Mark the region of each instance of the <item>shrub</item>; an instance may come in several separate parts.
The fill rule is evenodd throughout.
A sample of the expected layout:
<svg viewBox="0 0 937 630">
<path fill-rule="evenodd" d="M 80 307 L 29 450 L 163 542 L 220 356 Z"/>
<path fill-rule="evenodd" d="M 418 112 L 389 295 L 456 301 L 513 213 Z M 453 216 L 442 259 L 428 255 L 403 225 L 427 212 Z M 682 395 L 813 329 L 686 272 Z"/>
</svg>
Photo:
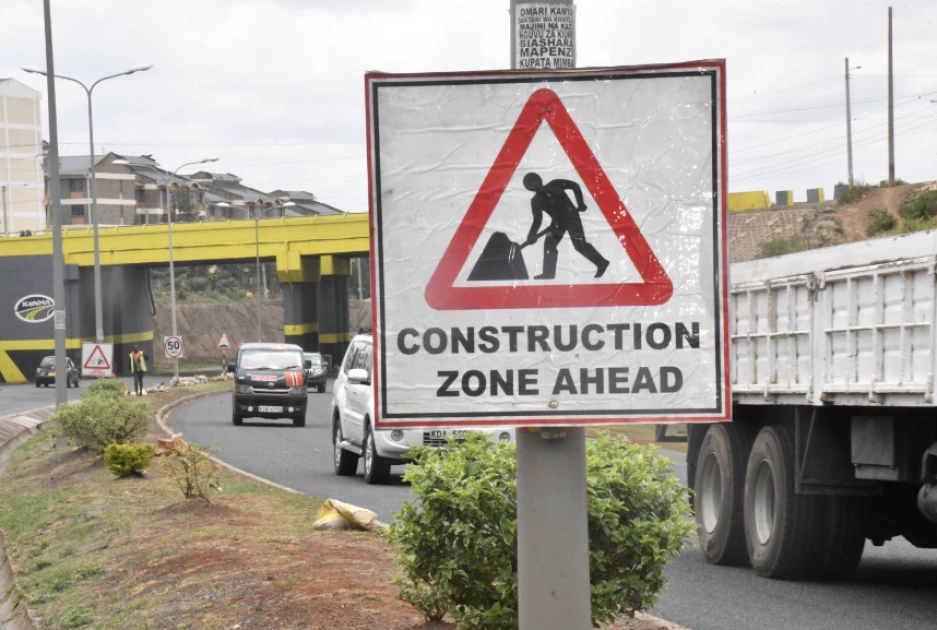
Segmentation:
<svg viewBox="0 0 937 630">
<path fill-rule="evenodd" d="M 806 241 L 803 238 L 796 237 L 787 239 L 776 239 L 763 243 L 759 254 L 756 258 L 769 258 L 799 252 L 808 249 Z"/>
<path fill-rule="evenodd" d="M 151 466 L 155 453 L 155 449 L 152 445 L 144 444 L 109 444 L 104 451 L 104 462 L 109 471 L 122 478 L 132 475 L 142 476 L 143 472 Z"/>
<path fill-rule="evenodd" d="M 894 229 L 897 225 L 898 221 L 888 210 L 883 208 L 870 211 L 868 216 L 867 235 L 871 237 L 876 236 Z"/>
<path fill-rule="evenodd" d="M 198 498 L 208 502 L 210 489 L 220 490 L 217 478 L 219 467 L 211 458 L 217 452 L 214 448 L 203 449 L 199 444 L 191 443 L 183 450 L 173 450 L 166 454 L 162 464 L 168 467 L 180 490 L 186 499 Z"/>
<path fill-rule="evenodd" d="M 889 233 L 892 235 L 897 235 L 929 230 L 937 229 L 937 218 L 922 218 L 918 219 L 908 219 L 902 220 L 898 226 Z"/>
<path fill-rule="evenodd" d="M 937 191 L 924 191 L 919 193 L 908 195 L 902 202 L 899 208 L 899 213 L 903 219 L 925 219 L 937 217 Z"/>
<path fill-rule="evenodd" d="M 874 188 L 874 187 L 863 182 L 858 182 L 853 185 L 849 186 L 840 194 L 839 203 L 843 205 L 856 203 L 864 198 L 867 193 Z"/>
<path fill-rule="evenodd" d="M 138 441 L 146 434 L 149 424 L 149 414 L 145 403 L 105 394 L 83 396 L 80 401 L 63 407 L 56 412 L 55 417 L 62 433 L 78 446 L 100 454 L 109 444 L 125 444 Z"/>
<path fill-rule="evenodd" d="M 452 614 L 460 628 L 499 629 L 517 628 L 516 493 L 515 447 L 473 436 L 460 445 L 452 442 L 446 451 L 419 448 L 405 476 L 418 500 L 405 503 L 388 533 L 398 550 L 398 563 L 405 574 L 397 580 L 399 598 L 417 608 L 431 621 Z M 670 473 L 671 464 L 652 447 L 633 446 L 624 438 L 601 437 L 587 444 L 588 517 L 593 624 L 604 623 L 652 606 L 665 584 L 662 572 L 666 562 L 680 551 L 693 530 L 686 491 Z"/>
<path fill-rule="evenodd" d="M 119 380 L 112 378 L 104 378 L 95 381 L 90 384 L 85 392 L 85 396 L 105 395 L 124 396 L 126 391 L 125 385 Z"/>
</svg>

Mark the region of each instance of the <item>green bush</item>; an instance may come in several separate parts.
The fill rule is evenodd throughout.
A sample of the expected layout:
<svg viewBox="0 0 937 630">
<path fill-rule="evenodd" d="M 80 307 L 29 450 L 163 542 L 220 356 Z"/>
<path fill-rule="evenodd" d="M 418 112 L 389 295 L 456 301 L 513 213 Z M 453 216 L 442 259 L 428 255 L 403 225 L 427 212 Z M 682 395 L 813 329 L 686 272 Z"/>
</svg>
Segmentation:
<svg viewBox="0 0 937 630">
<path fill-rule="evenodd" d="M 155 448 L 148 444 L 109 444 L 104 451 L 104 462 L 109 471 L 121 478 L 133 475 L 142 476 L 143 472 L 151 466 L 155 453 Z"/>
<path fill-rule="evenodd" d="M 460 628 L 496 630 L 517 628 L 517 574 L 516 471 L 514 446 L 473 437 L 460 444 L 452 442 L 446 451 L 418 448 L 405 476 L 417 498 L 404 504 L 388 533 L 398 550 L 398 563 L 405 573 L 398 581 L 398 597 L 421 611 L 430 621 L 451 614 Z M 606 623 L 652 606 L 666 583 L 662 573 L 666 562 L 682 549 L 693 530 L 685 488 L 670 473 L 671 463 L 652 447 L 632 445 L 624 438 L 601 437 L 587 443 L 588 517 L 593 624 Z"/>
<path fill-rule="evenodd" d="M 786 239 L 776 239 L 762 243 L 761 251 L 757 257 L 762 259 L 779 256 L 802 251 L 807 250 L 807 243 L 803 238 L 795 237 Z"/>
<path fill-rule="evenodd" d="M 840 194 L 839 203 L 843 205 L 856 203 L 864 198 L 867 193 L 875 187 L 862 182 L 858 182 L 850 186 Z"/>
<path fill-rule="evenodd" d="M 895 229 L 891 230 L 887 235 L 896 235 L 907 234 L 915 232 L 937 229 L 937 218 L 921 218 L 919 219 L 905 219 L 900 222 Z"/>
<path fill-rule="evenodd" d="M 178 487 L 186 499 L 201 499 L 209 503 L 209 491 L 213 489 L 220 491 L 218 480 L 219 467 L 212 458 L 218 451 L 212 447 L 205 448 L 192 442 L 183 450 L 173 450 L 163 458 L 162 464 L 168 468 Z"/>
<path fill-rule="evenodd" d="M 62 433 L 70 439 L 72 443 L 96 453 L 102 453 L 109 444 L 125 444 L 138 441 L 146 434 L 149 424 L 149 414 L 145 403 L 110 395 L 84 395 L 80 401 L 63 407 L 56 412 L 55 418 Z"/>
<path fill-rule="evenodd" d="M 86 390 L 85 396 L 104 395 L 125 396 L 126 386 L 119 380 L 112 378 L 104 378 L 95 381 L 90 384 Z"/>
<path fill-rule="evenodd" d="M 925 191 L 915 194 L 908 195 L 902 202 L 899 208 L 899 213 L 903 219 L 927 219 L 937 217 L 937 191 Z"/>
<path fill-rule="evenodd" d="M 898 221 L 888 210 L 883 209 L 874 209 L 870 211 L 868 216 L 867 235 L 873 237 L 884 233 L 894 229 L 897 225 Z"/>
</svg>

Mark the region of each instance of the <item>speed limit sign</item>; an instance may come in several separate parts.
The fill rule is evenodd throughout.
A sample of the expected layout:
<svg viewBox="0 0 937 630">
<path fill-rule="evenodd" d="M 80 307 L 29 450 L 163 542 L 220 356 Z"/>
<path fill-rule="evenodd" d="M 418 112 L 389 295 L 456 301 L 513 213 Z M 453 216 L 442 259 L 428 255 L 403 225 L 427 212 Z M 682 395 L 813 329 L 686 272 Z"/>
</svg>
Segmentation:
<svg viewBox="0 0 937 630">
<path fill-rule="evenodd" d="M 173 359 L 178 359 L 183 357 L 183 350 L 184 348 L 182 338 L 177 336 L 166 336 L 164 339 L 164 349 L 166 358 Z"/>
</svg>

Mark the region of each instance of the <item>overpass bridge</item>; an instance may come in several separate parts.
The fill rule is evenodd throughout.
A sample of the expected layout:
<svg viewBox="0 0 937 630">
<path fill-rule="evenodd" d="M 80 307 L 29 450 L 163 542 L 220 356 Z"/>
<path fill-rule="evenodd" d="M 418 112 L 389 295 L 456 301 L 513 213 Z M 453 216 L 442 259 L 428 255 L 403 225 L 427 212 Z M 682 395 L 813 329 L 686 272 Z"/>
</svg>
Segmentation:
<svg viewBox="0 0 937 630">
<path fill-rule="evenodd" d="M 369 255 L 369 221 L 367 213 L 330 216 L 260 219 L 256 231 L 254 220 L 173 224 L 173 255 L 175 264 L 212 264 L 255 260 L 258 242 L 262 259 L 275 260 L 278 277 L 284 288 L 284 339 L 340 360 L 350 339 L 347 284 L 351 258 Z M 146 270 L 169 265 L 167 225 L 100 227 L 99 232 L 103 292 L 104 330 L 107 342 L 115 344 L 115 370 L 125 371 L 125 360 L 133 344 L 140 345 L 151 357 L 161 347 L 158 339 L 154 349 L 152 306 Z M 54 350 L 54 335 L 51 309 L 25 317 L 23 297 L 52 295 L 52 233 L 48 231 L 31 236 L 0 238 L 0 380 L 10 383 L 25 382 L 42 358 Z M 93 236 L 90 226 L 63 230 L 63 252 L 66 269 L 67 346 L 70 356 L 76 356 L 83 341 L 94 341 Z"/>
</svg>

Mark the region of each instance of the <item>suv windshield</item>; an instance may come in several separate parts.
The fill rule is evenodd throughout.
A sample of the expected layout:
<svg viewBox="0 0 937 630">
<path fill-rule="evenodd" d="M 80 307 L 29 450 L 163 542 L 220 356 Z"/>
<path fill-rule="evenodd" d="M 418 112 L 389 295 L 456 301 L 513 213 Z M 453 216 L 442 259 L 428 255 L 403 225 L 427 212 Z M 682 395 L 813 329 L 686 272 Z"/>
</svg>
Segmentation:
<svg viewBox="0 0 937 630">
<path fill-rule="evenodd" d="M 51 368 L 55 366 L 55 357 L 46 357 L 41 361 L 40 366 L 42 368 Z"/>
<path fill-rule="evenodd" d="M 320 355 L 316 354 L 305 354 L 305 359 L 311 362 L 312 366 L 318 366 L 322 364 L 322 359 Z"/>
<path fill-rule="evenodd" d="M 300 369 L 303 363 L 301 355 L 297 352 L 287 351 L 265 350 L 246 350 L 242 352 L 240 363 L 241 369 L 250 370 L 268 369 L 273 370 Z"/>
</svg>

